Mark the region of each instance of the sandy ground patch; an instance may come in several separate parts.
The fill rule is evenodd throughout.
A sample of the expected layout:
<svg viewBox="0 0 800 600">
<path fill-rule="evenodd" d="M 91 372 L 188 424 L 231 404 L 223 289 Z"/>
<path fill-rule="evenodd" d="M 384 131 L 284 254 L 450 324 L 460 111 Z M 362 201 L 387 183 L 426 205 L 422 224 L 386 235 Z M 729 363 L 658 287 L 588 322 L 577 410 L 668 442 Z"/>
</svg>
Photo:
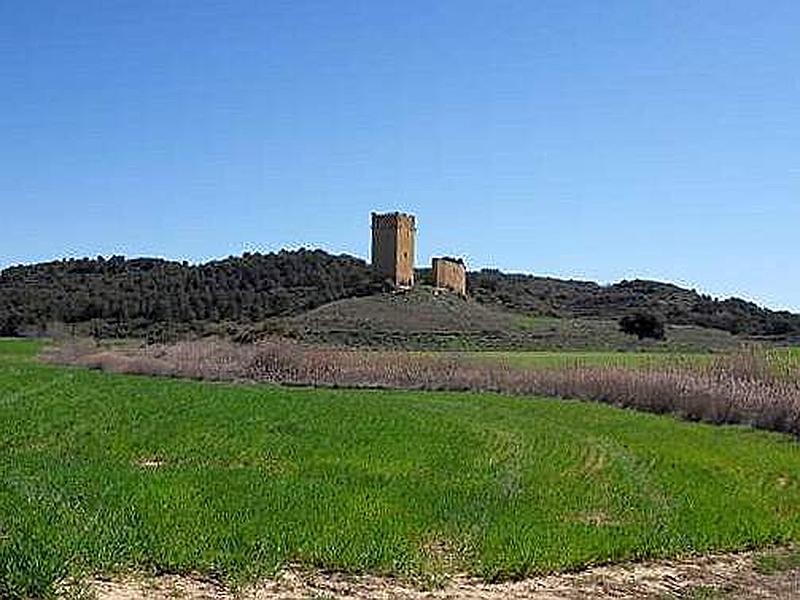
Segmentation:
<svg viewBox="0 0 800 600">
<path fill-rule="evenodd" d="M 500 584 L 488 584 L 466 577 L 454 577 L 441 589 L 425 590 L 411 584 L 387 578 L 304 571 L 298 568 L 287 569 L 274 579 L 235 593 L 216 582 L 190 576 L 129 577 L 115 580 L 93 580 L 82 585 L 80 596 L 102 600 L 237 600 L 362 599 L 442 600 L 460 598 L 483 600 L 518 599 L 547 600 L 575 600 L 589 598 L 608 600 L 691 598 L 759 599 L 800 598 L 800 567 L 771 574 L 760 573 L 756 567 L 753 553 L 714 555 L 683 560 L 635 563 L 593 568 L 577 573 L 559 574 Z"/>
</svg>

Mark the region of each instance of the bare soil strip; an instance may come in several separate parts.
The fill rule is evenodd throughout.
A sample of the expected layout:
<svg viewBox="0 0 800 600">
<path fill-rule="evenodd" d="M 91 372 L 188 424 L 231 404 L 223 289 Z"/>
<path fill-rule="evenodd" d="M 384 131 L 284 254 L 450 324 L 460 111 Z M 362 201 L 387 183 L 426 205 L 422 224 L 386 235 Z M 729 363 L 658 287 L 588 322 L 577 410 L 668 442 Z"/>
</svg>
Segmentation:
<svg viewBox="0 0 800 600">
<path fill-rule="evenodd" d="M 305 571 L 297 568 L 287 569 L 274 579 L 236 593 L 215 582 L 189 576 L 131 577 L 109 581 L 96 579 L 81 586 L 88 596 L 103 600 L 164 600 L 182 598 L 188 600 L 286 600 L 318 598 L 337 599 L 364 599 L 441 600 L 457 598 L 488 600 L 514 599 L 551 600 L 575 600 L 589 598 L 605 600 L 692 598 L 757 599 L 800 598 L 800 567 L 767 574 L 757 568 L 755 552 L 698 557 L 684 560 L 635 563 L 592 568 L 582 572 L 550 575 L 516 582 L 489 584 L 466 577 L 455 577 L 438 589 L 426 590 L 408 583 L 388 578 Z"/>
</svg>

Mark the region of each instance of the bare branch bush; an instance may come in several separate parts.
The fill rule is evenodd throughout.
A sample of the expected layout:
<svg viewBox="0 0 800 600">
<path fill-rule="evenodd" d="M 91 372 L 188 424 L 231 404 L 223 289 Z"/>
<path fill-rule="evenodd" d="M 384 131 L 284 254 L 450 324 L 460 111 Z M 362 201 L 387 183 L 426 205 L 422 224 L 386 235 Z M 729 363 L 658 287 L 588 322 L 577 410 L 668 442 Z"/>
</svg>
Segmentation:
<svg viewBox="0 0 800 600">
<path fill-rule="evenodd" d="M 287 341 L 272 341 L 243 345 L 216 340 L 203 340 L 151 346 L 125 351 L 100 351 L 63 344 L 50 353 L 49 360 L 115 372 L 164 375 L 222 381 L 245 381 L 307 386 L 326 387 L 491 392 L 518 395 L 536 395 L 597 401 L 622 407 L 662 414 L 673 414 L 683 419 L 719 424 L 740 424 L 798 435 L 800 431 L 800 378 L 775 373 L 763 351 L 747 350 L 718 358 L 707 365 L 653 365 L 640 370 L 621 366 L 589 366 L 576 363 L 550 368 L 522 368 L 499 362 L 489 362 L 462 355 L 350 350 L 307 347 Z"/>
</svg>

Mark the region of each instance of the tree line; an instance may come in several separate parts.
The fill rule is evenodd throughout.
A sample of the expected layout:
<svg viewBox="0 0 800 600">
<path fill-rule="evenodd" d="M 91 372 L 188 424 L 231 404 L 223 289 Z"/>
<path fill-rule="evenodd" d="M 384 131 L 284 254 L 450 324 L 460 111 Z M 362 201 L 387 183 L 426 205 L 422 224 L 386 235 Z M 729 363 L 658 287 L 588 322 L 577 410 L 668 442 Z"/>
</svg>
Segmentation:
<svg viewBox="0 0 800 600">
<path fill-rule="evenodd" d="M 371 294 L 379 290 L 381 283 L 363 260 L 347 256 L 333 256 L 322 251 L 301 249 L 268 254 L 251 253 L 198 265 L 150 258 L 128 259 L 121 256 L 73 259 L 9 268 L 0 273 L 0 335 L 46 333 L 59 325 L 91 324 L 91 333 L 115 337 L 138 334 L 160 324 L 200 325 L 225 321 L 252 322 L 276 316 L 298 313 L 341 298 Z"/>
<path fill-rule="evenodd" d="M 47 334 L 61 327 L 102 337 L 137 336 L 167 330 L 173 333 L 206 332 L 225 323 L 250 323 L 297 314 L 338 299 L 375 294 L 386 288 L 386 283 L 364 260 L 346 255 L 332 255 L 321 250 L 300 249 L 267 254 L 251 253 L 198 265 L 152 258 L 129 259 L 119 256 L 60 260 L 32 265 L 11 267 L 0 272 L 0 336 Z M 800 333 L 800 315 L 771 311 L 740 299 L 720 300 L 670 284 L 642 280 L 624 281 L 607 287 L 594 283 L 506 273 L 488 269 L 468 274 L 468 292 L 473 300 L 521 313 L 560 317 L 591 317 L 617 319 L 631 314 L 650 313 L 667 323 L 711 327 L 735 333 L 759 336 L 789 336 Z M 420 269 L 419 281 L 426 282 L 430 271 Z"/>
</svg>

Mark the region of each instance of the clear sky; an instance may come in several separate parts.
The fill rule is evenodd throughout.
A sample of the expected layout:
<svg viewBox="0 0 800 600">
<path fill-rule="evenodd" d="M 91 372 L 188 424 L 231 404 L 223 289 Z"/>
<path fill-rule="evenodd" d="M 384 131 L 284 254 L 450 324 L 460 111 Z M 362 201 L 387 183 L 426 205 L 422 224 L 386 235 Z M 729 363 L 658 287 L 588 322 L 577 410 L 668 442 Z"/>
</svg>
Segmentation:
<svg viewBox="0 0 800 600">
<path fill-rule="evenodd" d="M 800 310 L 800 4 L 797 0 L 437 1 L 346 1 L 0 0 L 0 267 L 69 256 L 142 255 L 193 261 L 304 245 L 369 257 L 369 211 L 400 209 L 418 214 L 418 264 L 437 254 L 461 255 L 473 266 L 603 281 L 640 277 L 671 281 L 720 296 L 737 295 L 777 308 Z"/>
</svg>

